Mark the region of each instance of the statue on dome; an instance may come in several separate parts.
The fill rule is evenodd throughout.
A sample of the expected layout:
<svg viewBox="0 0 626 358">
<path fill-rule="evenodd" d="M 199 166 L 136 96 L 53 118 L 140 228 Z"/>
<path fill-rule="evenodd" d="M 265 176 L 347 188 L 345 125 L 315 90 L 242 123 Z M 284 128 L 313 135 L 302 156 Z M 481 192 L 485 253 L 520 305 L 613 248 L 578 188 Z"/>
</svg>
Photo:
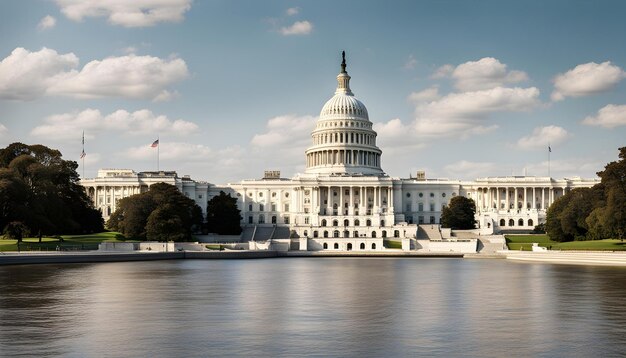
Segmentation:
<svg viewBox="0 0 626 358">
<path fill-rule="evenodd" d="M 341 65 L 342 71 L 340 72 L 345 73 L 346 73 L 345 68 L 346 68 L 345 51 L 342 51 L 342 61 Z"/>
</svg>

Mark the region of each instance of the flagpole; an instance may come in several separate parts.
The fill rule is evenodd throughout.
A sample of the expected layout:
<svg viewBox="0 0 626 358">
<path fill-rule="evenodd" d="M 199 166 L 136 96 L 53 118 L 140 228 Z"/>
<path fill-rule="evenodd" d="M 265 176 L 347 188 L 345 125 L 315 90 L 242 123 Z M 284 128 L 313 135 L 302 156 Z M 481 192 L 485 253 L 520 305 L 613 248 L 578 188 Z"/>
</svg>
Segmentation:
<svg viewBox="0 0 626 358">
<path fill-rule="evenodd" d="M 82 166 L 82 179 L 85 179 L 85 172 L 84 159 L 85 155 L 84 146 L 84 132 L 83 130 L 82 137 L 82 150 L 81 154 Z"/>
<path fill-rule="evenodd" d="M 549 151 L 548 152 L 548 174 L 549 178 L 551 178 L 550 167 L 550 163 L 551 147 L 549 143 L 548 147 Z"/>
<path fill-rule="evenodd" d="M 157 171 L 160 171 L 159 161 L 160 159 L 160 139 L 158 135 L 157 137 L 157 143 L 158 141 L 157 150 Z"/>
</svg>

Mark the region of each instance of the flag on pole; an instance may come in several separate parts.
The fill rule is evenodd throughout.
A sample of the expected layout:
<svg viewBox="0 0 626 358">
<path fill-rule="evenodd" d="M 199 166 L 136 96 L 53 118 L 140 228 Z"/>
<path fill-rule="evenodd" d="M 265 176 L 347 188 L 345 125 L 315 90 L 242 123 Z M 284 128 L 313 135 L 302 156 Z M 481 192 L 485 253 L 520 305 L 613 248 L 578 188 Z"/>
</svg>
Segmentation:
<svg viewBox="0 0 626 358">
<path fill-rule="evenodd" d="M 84 148 L 80 156 L 81 160 L 82 159 L 86 156 L 85 150 L 84 152 Z"/>
<path fill-rule="evenodd" d="M 549 152 L 551 152 L 551 148 L 549 144 L 548 148 Z"/>
<path fill-rule="evenodd" d="M 158 147 L 159 143 L 159 139 L 158 139 L 154 141 L 151 145 L 152 148 Z"/>
</svg>

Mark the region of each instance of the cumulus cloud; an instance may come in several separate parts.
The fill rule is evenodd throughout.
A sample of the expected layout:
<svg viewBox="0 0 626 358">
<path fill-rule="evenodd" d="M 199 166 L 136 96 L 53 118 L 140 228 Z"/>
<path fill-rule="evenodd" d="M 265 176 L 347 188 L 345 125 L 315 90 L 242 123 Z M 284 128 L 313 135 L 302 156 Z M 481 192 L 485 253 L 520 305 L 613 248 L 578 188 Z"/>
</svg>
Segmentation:
<svg viewBox="0 0 626 358">
<path fill-rule="evenodd" d="M 604 92 L 609 90 L 626 77 L 626 73 L 621 68 L 607 61 L 600 64 L 593 62 L 579 65 L 563 74 L 558 74 L 553 80 L 555 88 L 551 96 L 553 101 L 558 101 L 562 100 L 566 97 L 577 97 L 590 95 Z"/>
<path fill-rule="evenodd" d="M 286 10 L 286 14 L 289 16 L 293 16 L 298 14 L 300 10 L 299 7 L 291 7 L 293 8 L 289 8 Z"/>
<path fill-rule="evenodd" d="M 75 138 L 84 130 L 87 138 L 93 138 L 94 133 L 101 133 L 107 131 L 132 135 L 165 134 L 172 136 L 183 136 L 191 134 L 198 130 L 198 126 L 194 123 L 180 119 L 172 120 L 163 115 L 156 115 L 146 109 L 130 112 L 121 109 L 105 116 L 97 109 L 87 109 L 80 112 L 58 114 L 47 117 L 42 124 L 36 127 L 31 131 L 31 135 L 52 140 L 65 140 Z"/>
<path fill-rule="evenodd" d="M 425 104 L 421 104 L 416 107 L 416 114 L 415 129 L 420 135 L 436 137 L 457 136 L 466 137 L 473 134 L 479 134 L 494 130 L 497 125 L 486 125 L 486 120 L 490 114 L 498 112 L 519 111 L 527 111 L 537 107 L 540 103 L 538 99 L 540 92 L 536 87 L 526 88 L 509 88 L 497 87 L 487 90 L 475 91 L 449 94 L 436 101 Z"/>
<path fill-rule="evenodd" d="M 600 126 L 606 128 L 613 128 L 626 125 L 626 105 L 616 105 L 610 104 L 602 108 L 601 108 L 595 116 L 589 116 L 584 119 L 582 123 L 586 125 L 595 126 Z"/>
<path fill-rule="evenodd" d="M 313 24 L 308 21 L 304 20 L 305 21 L 297 21 L 290 26 L 285 27 L 281 27 L 280 32 L 283 36 L 298 35 L 306 35 L 310 34 L 313 28 Z"/>
<path fill-rule="evenodd" d="M 266 125 L 266 132 L 261 134 L 256 134 L 251 141 L 252 146 L 265 148 L 286 145 L 292 146 L 297 145 L 311 145 L 311 132 L 315 126 L 317 118 L 313 116 L 282 115 L 269 119 Z"/>
<path fill-rule="evenodd" d="M 152 26 L 162 22 L 179 22 L 184 19 L 184 15 L 191 7 L 192 0 L 136 0 L 132 1 L 120 0 L 109 0 L 105 1 L 95 0 L 56 0 L 57 5 L 59 6 L 62 13 L 68 18 L 74 21 L 82 21 L 86 18 L 91 17 L 106 17 L 109 23 L 115 25 L 120 25 L 126 27 L 143 27 Z"/>
<path fill-rule="evenodd" d="M 525 150 L 543 149 L 544 150 L 550 145 L 557 145 L 563 143 L 570 135 L 564 128 L 557 126 L 552 125 L 548 126 L 544 126 L 535 128 L 531 135 L 520 138 L 517 143 L 518 147 Z"/>
<path fill-rule="evenodd" d="M 489 175 L 494 175 L 494 173 L 497 173 L 500 168 L 496 163 L 490 162 L 474 162 L 465 160 L 461 160 L 454 163 L 444 166 L 443 170 L 445 175 L 451 178 L 473 178 L 484 177 L 486 173 L 492 173 Z"/>
<path fill-rule="evenodd" d="M 155 57 L 130 55 L 90 61 L 82 69 L 78 69 L 79 58 L 72 53 L 59 55 L 55 50 L 44 48 L 39 51 L 31 52 L 23 48 L 16 48 L 11 54 L 0 62 L 0 98 L 31 100 L 44 95 L 60 95 L 78 98 L 122 97 L 135 99 L 144 98 L 159 100 L 168 99 L 173 95 L 168 88 L 174 83 L 180 81 L 188 76 L 187 66 L 184 60 L 176 58 L 166 60 Z"/>
<path fill-rule="evenodd" d="M 424 90 L 417 92 L 413 92 L 407 97 L 408 101 L 416 104 L 433 101 L 438 99 L 442 96 L 440 96 L 438 87 L 431 87 Z"/>
<path fill-rule="evenodd" d="M 201 144 L 196 144 L 181 142 L 160 141 L 160 158 L 167 161 L 172 160 L 199 161 L 206 160 L 215 154 L 213 150 L 206 146 Z M 151 147 L 150 143 L 143 144 L 145 145 L 128 148 L 124 153 L 125 156 L 134 159 L 152 159 L 155 155 L 155 148 Z"/>
<path fill-rule="evenodd" d="M 56 20 L 53 16 L 47 15 L 41 19 L 38 25 L 38 29 L 41 30 L 45 30 L 53 28 L 56 24 Z"/>
<path fill-rule="evenodd" d="M 486 57 L 476 61 L 469 61 L 459 65 L 455 68 L 450 65 L 444 65 L 435 71 L 432 78 L 437 78 L 450 77 L 455 80 L 455 86 L 458 90 L 465 91 L 469 91 L 484 90 L 525 81 L 529 78 L 525 72 L 513 70 L 509 72 L 507 65 L 503 64 L 497 59 L 490 57 Z"/>
</svg>

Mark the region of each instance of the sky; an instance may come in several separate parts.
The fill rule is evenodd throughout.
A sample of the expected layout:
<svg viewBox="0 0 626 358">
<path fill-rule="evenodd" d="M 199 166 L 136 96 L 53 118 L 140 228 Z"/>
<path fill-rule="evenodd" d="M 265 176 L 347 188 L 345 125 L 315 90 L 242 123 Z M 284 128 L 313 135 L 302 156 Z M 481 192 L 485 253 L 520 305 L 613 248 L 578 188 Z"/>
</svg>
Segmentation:
<svg viewBox="0 0 626 358">
<path fill-rule="evenodd" d="M 618 148 L 626 145 L 626 20 L 626 1 L 353 1 L 328 1 L 56 0 L 0 1 L 0 148 L 17 141 L 60 149 L 65 159 L 78 161 L 80 176 L 94 177 L 99 168 L 124 168 L 147 172 L 158 168 L 221 185 L 263 176 L 263 170 L 280 170 L 285 178 L 305 171 L 305 149 L 312 143 L 310 136 L 323 104 L 334 94 L 342 50 L 346 51 L 352 91 L 367 107 L 382 150 L 382 168 L 389 176 L 406 178 L 423 169 L 427 177 L 470 180 L 478 177 L 520 175 L 593 178 L 608 162 L 617 160 Z M 81 156 L 84 131 L 84 166 Z M 158 149 L 150 146 L 158 138 Z"/>
</svg>

